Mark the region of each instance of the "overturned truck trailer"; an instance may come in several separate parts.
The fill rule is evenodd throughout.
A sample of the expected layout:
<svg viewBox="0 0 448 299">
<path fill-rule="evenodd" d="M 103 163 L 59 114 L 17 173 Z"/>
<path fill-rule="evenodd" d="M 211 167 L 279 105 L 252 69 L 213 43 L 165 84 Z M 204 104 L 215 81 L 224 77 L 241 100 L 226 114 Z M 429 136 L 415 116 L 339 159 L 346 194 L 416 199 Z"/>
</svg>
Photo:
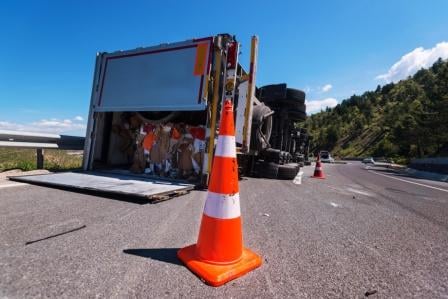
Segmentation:
<svg viewBox="0 0 448 299">
<path fill-rule="evenodd" d="M 270 141 L 273 128 L 279 127 L 273 114 L 284 115 L 284 109 L 278 109 L 282 104 L 280 100 L 271 97 L 269 101 L 264 97 L 265 103 L 257 99 L 255 85 L 258 39 L 254 36 L 251 41 L 250 70 L 245 70 L 238 61 L 240 44 L 233 35 L 221 34 L 216 36 L 125 51 L 97 53 L 84 151 L 83 172 L 54 174 L 26 177 L 28 182 L 94 190 L 143 196 L 147 198 L 180 193 L 197 185 L 207 186 L 218 129 L 221 104 L 224 98 L 232 98 L 234 105 L 236 130 L 235 139 L 241 174 L 263 176 L 275 178 L 289 178 L 298 172 L 298 167 L 289 156 L 293 156 L 295 147 L 273 149 Z M 281 116 L 282 128 L 289 130 L 285 124 L 294 118 Z M 150 184 L 150 193 L 145 188 L 144 183 Z M 269 175 L 263 169 L 267 166 L 270 170 Z"/>
</svg>

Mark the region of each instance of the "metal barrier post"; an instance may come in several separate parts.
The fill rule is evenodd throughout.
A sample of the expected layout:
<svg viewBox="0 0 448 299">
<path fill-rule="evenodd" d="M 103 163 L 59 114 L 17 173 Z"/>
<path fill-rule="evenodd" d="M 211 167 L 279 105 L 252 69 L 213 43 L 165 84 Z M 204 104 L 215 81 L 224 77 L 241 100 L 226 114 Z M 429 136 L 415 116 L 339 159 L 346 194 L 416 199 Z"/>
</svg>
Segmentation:
<svg viewBox="0 0 448 299">
<path fill-rule="evenodd" d="M 37 169 L 43 169 L 44 165 L 44 150 L 42 148 L 38 148 L 36 149 L 37 159 Z"/>
</svg>

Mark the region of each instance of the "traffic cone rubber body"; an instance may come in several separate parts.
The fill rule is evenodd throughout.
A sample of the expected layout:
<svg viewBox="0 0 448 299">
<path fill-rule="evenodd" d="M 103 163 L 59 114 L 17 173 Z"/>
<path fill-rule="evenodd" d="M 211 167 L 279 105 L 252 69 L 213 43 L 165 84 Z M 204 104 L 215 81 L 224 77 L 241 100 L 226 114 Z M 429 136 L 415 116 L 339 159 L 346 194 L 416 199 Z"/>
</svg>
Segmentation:
<svg viewBox="0 0 448 299">
<path fill-rule="evenodd" d="M 241 218 L 240 211 L 238 177 L 238 170 L 236 158 L 235 133 L 233 118 L 233 107 L 231 101 L 226 100 L 222 113 L 218 139 L 210 177 L 209 186 L 197 243 L 180 249 L 177 254 L 179 259 L 193 272 L 211 286 L 220 286 L 231 280 L 235 279 L 260 266 L 262 261 L 258 255 L 243 247 Z"/>
<path fill-rule="evenodd" d="M 314 175 L 311 177 L 314 178 L 325 179 L 325 175 L 323 171 L 323 168 L 320 161 L 320 160 L 319 156 L 316 162 L 316 166 L 315 168 Z"/>
</svg>

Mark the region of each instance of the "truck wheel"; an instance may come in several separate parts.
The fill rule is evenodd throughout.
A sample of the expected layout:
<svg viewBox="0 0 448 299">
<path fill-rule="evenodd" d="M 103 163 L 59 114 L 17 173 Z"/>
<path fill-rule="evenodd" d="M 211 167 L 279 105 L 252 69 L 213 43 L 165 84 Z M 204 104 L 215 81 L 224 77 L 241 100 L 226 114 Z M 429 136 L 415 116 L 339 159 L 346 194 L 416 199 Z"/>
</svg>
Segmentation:
<svg viewBox="0 0 448 299">
<path fill-rule="evenodd" d="M 305 99 L 305 92 L 304 92 L 300 90 L 291 88 L 287 88 L 287 98 L 293 100 L 303 103 L 304 103 Z"/>
<path fill-rule="evenodd" d="M 288 115 L 289 118 L 294 121 L 299 121 L 299 120 L 303 121 L 306 120 L 306 114 L 305 112 L 297 111 L 295 112 L 289 112 Z"/>
<path fill-rule="evenodd" d="M 281 151 L 277 149 L 268 148 L 263 151 L 263 156 L 266 162 L 273 162 L 279 164 L 281 160 Z"/>
<path fill-rule="evenodd" d="M 258 98 L 262 101 L 268 101 L 276 99 L 282 99 L 286 98 L 287 92 L 286 84 L 284 83 L 282 84 L 278 84 L 266 85 L 260 88 L 260 98 Z"/>
<path fill-rule="evenodd" d="M 278 170 L 278 176 L 277 174 L 278 179 L 291 180 L 295 178 L 300 169 L 300 167 L 295 163 L 288 163 L 290 164 L 279 165 Z"/>
<path fill-rule="evenodd" d="M 290 110 L 294 111 L 306 113 L 306 105 L 298 102 L 294 102 L 296 103 L 291 103 L 291 105 L 290 105 L 292 109 Z"/>
<path fill-rule="evenodd" d="M 261 177 L 271 179 L 277 179 L 279 171 L 279 165 L 276 163 L 270 162 L 266 162 L 261 164 L 261 168 L 259 173 Z"/>
<path fill-rule="evenodd" d="M 272 129 L 272 111 L 267 105 L 261 104 L 263 105 L 258 105 L 253 107 L 252 122 L 251 147 L 259 151 L 260 151 L 269 147 L 269 140 L 271 135 Z"/>
<path fill-rule="evenodd" d="M 286 109 L 290 111 L 295 111 L 306 112 L 306 105 L 302 102 L 290 99 L 286 99 L 282 100 L 278 100 L 266 102 L 266 105 L 273 109 L 282 109 L 282 108 Z"/>
</svg>

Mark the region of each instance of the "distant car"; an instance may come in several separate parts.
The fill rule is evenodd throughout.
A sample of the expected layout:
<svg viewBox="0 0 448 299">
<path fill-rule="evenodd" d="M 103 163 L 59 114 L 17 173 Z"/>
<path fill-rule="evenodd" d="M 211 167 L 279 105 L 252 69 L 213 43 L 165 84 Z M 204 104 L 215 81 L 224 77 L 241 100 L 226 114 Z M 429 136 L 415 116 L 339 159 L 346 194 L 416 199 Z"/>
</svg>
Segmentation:
<svg viewBox="0 0 448 299">
<path fill-rule="evenodd" d="M 326 163 L 333 163 L 335 162 L 334 158 L 332 158 L 330 153 L 327 151 L 320 151 L 319 155 L 321 162 Z"/>
<path fill-rule="evenodd" d="M 369 164 L 375 164 L 375 162 L 373 158 L 371 157 L 369 157 L 364 159 L 363 158 L 362 163 Z"/>
</svg>

